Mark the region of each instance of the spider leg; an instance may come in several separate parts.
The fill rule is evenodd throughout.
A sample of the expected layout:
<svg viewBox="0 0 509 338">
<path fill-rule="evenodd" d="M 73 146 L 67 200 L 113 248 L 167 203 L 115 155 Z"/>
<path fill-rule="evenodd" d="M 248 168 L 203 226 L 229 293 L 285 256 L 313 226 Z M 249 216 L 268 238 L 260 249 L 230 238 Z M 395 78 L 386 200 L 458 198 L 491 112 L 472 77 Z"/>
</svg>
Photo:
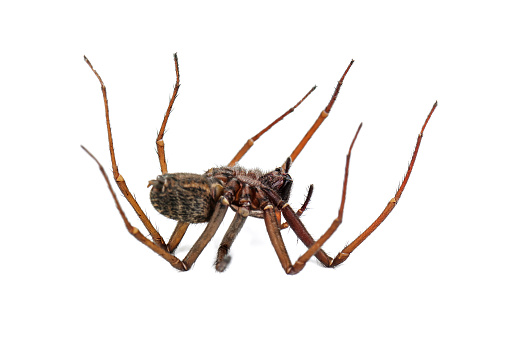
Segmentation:
<svg viewBox="0 0 509 338">
<path fill-rule="evenodd" d="M 311 184 L 308 189 L 307 195 L 305 200 L 300 209 L 296 212 L 296 216 L 299 217 L 300 217 L 307 208 L 307 207 L 309 203 L 314 189 L 313 184 Z M 285 222 L 281 225 L 281 229 L 284 229 L 288 227 L 288 223 L 286 222 Z"/>
<path fill-rule="evenodd" d="M 181 221 L 178 221 L 176 227 L 173 232 L 168 242 L 167 246 L 167 250 L 171 253 L 173 253 L 180 243 L 187 230 L 190 223 L 185 222 Z"/>
<path fill-rule="evenodd" d="M 135 237 L 139 241 L 161 256 L 175 268 L 182 271 L 187 271 L 194 263 L 204 248 L 210 241 L 222 221 L 230 203 L 223 197 L 220 198 L 217 204 L 209 222 L 204 231 L 187 255 L 182 261 L 172 254 L 164 247 L 162 247 L 151 241 L 142 234 L 138 228 L 132 226 L 126 216 L 111 185 L 104 169 L 100 163 L 85 147 L 81 146 L 93 159 L 97 163 L 102 174 L 106 182 L 120 214 L 124 222 L 129 233 Z"/>
<path fill-rule="evenodd" d="M 296 260 L 294 264 L 292 264 L 283 241 L 277 222 L 276 216 L 274 211 L 274 207 L 271 203 L 264 207 L 264 219 L 269 237 L 284 270 L 288 274 L 297 274 L 302 270 L 309 259 L 314 255 L 318 257 L 321 250 L 321 246 L 327 241 L 338 227 L 340 222 L 336 219 L 326 232 L 315 242 L 311 245 L 305 253 Z M 327 266 L 331 261 L 330 257 L 326 264 Z"/>
<path fill-rule="evenodd" d="M 156 140 L 157 152 L 161 168 L 162 174 L 167 174 L 167 165 L 165 155 L 164 144 L 163 137 L 166 129 L 166 125 L 174 103 L 177 96 L 177 93 L 180 86 L 180 76 L 178 62 L 177 54 L 175 52 L 173 56 L 174 58 L 175 67 L 176 75 L 176 81 L 171 99 L 170 100 L 169 105 L 166 112 L 160 129 Z"/>
<path fill-rule="evenodd" d="M 289 205 L 288 203 L 284 203 L 269 191 L 267 192 L 270 199 L 280 208 L 289 225 L 296 234 L 308 248 L 313 247 L 316 243 L 303 224 L 300 220 L 298 216 Z M 325 238 L 322 243 L 323 244 L 336 230 L 342 222 L 345 203 L 350 161 L 351 152 L 353 148 L 353 146 L 362 127 L 362 122 L 358 128 L 350 146 L 349 151 L 346 157 L 345 171 L 343 185 L 342 197 L 340 207 L 338 212 L 338 216 L 333 222 L 322 238 Z M 316 252 L 315 255 L 318 260 L 327 267 L 331 265 L 333 259 L 326 254 L 320 247 Z"/>
<path fill-rule="evenodd" d="M 216 205 L 215 209 L 204 231 L 190 250 L 184 259 L 183 264 L 188 268 L 192 266 L 205 247 L 210 241 L 216 232 L 219 226 L 223 220 L 229 206 L 230 205 L 227 199 L 223 196 L 221 196 L 218 201 Z"/>
<path fill-rule="evenodd" d="M 320 114 L 314 123 L 297 146 L 294 150 L 290 156 L 293 163 L 295 160 L 306 145 L 310 139 L 319 127 L 328 116 L 337 98 L 340 89 L 343 83 L 343 81 L 346 75 L 354 62 L 352 59 L 347 68 L 342 76 L 339 80 L 334 92 L 328 104 L 324 110 Z M 286 170 L 286 163 L 281 167 Z"/>
<path fill-rule="evenodd" d="M 308 189 L 307 195 L 305 201 L 302 205 L 300 209 L 296 212 L 296 215 L 300 217 L 303 213 L 306 210 L 311 198 L 314 188 L 313 184 L 311 184 Z"/>
<path fill-rule="evenodd" d="M 251 138 L 246 141 L 245 145 L 241 148 L 228 165 L 230 167 L 235 165 L 247 152 L 251 148 L 255 141 L 259 138 L 266 132 L 279 122 L 285 117 L 294 111 L 316 88 L 315 85 L 296 105 L 291 108 L 286 112 L 275 120 L 265 128 L 257 134 Z"/>
<path fill-rule="evenodd" d="M 395 207 L 400 198 L 412 172 L 423 135 L 423 133 L 434 111 L 437 106 L 437 102 L 435 102 L 423 125 L 421 130 L 417 138 L 417 141 L 405 176 L 394 197 L 390 200 L 385 208 L 376 220 L 360 235 L 351 243 L 344 248 L 335 258 L 331 266 L 336 266 L 345 261 L 349 256 L 389 215 Z"/>
<path fill-rule="evenodd" d="M 219 248 L 217 257 L 215 265 L 217 271 L 222 272 L 226 269 L 232 259 L 228 253 L 236 237 L 242 228 L 248 216 L 243 216 L 238 212 L 237 212 L 230 226 L 224 236 Z"/>
<path fill-rule="evenodd" d="M 100 163 L 86 148 L 82 146 L 82 147 L 93 159 L 97 163 L 102 174 L 107 184 L 109 190 L 115 202 L 117 208 L 122 218 L 129 233 L 135 237 L 139 241 L 145 245 L 158 254 L 171 264 L 176 269 L 183 271 L 187 270 L 187 267 L 183 263 L 183 262 L 160 246 L 146 238 L 139 230 L 138 228 L 132 226 L 128 220 L 118 200 L 104 169 Z"/>
<path fill-rule="evenodd" d="M 110 153 L 114 180 L 124 196 L 135 211 L 147 230 L 148 230 L 155 244 L 163 249 L 167 246 L 159 233 L 153 226 L 146 215 L 140 207 L 133 195 L 131 194 L 123 177 L 120 175 L 116 161 L 111 130 L 109 115 L 109 109 L 106 88 L 101 78 L 88 59 L 84 55 L 84 59 L 96 76 L 101 85 L 105 110 L 107 129 Z"/>
<path fill-rule="evenodd" d="M 333 260 L 321 249 L 317 251 L 315 255 L 320 262 L 326 266 L 330 267 L 334 267 L 344 262 L 355 249 L 383 222 L 392 211 L 400 198 L 412 172 L 423 135 L 424 130 L 435 109 L 437 106 L 437 102 L 435 102 L 422 127 L 421 131 L 418 136 L 415 148 L 405 176 L 394 197 L 389 202 L 378 218 L 360 235 L 351 243 L 344 248 Z M 308 248 L 312 247 L 316 243 L 313 239 L 293 210 L 286 204 L 281 207 L 283 215 L 296 234 Z M 362 123 L 352 142 L 347 158 L 345 169 L 345 176 L 343 186 L 343 191 L 341 205 L 338 214 L 338 218 L 336 218 L 331 226 L 327 231 L 326 234 L 330 231 L 334 232 L 337 227 L 341 225 L 346 195 L 346 191 L 350 156 L 352 148 Z"/>
</svg>

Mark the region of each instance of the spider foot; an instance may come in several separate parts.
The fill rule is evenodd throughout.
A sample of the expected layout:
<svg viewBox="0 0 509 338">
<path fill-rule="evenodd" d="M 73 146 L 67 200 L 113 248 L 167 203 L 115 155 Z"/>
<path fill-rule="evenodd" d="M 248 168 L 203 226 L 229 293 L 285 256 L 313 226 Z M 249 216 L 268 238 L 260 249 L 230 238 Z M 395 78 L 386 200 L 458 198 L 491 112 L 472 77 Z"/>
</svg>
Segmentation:
<svg viewBox="0 0 509 338">
<path fill-rule="evenodd" d="M 224 272 L 228 266 L 231 261 L 231 257 L 228 253 L 228 248 L 224 246 L 221 246 L 218 251 L 217 261 L 216 259 L 215 267 L 218 272 Z"/>
<path fill-rule="evenodd" d="M 348 253 L 340 253 L 333 261 L 331 265 L 333 267 L 338 265 L 342 263 L 348 258 L 350 254 Z"/>
</svg>

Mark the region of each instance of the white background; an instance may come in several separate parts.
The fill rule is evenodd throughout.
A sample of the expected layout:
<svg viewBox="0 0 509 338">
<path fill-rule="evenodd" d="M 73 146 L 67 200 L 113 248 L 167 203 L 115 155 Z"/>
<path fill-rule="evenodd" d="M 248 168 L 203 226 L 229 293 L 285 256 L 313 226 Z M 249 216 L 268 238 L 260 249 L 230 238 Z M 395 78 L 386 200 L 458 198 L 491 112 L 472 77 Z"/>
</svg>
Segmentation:
<svg viewBox="0 0 509 338">
<path fill-rule="evenodd" d="M 247 5 L 236 2 L 130 1 L 36 2 L 25 1 L 0 7 L 1 46 L 0 67 L 2 233 L 0 237 L 1 281 L 1 337 L 221 336 L 368 337 L 378 336 L 415 337 L 475 336 L 506 337 L 509 297 L 507 289 L 508 227 L 508 86 L 507 11 L 502 1 L 428 1 L 419 5 L 405 1 L 259 2 Z M 226 273 L 216 273 L 213 267 L 216 251 L 232 212 L 190 272 L 179 273 L 127 233 L 95 163 L 79 147 L 85 144 L 110 171 L 100 84 L 82 59 L 85 53 L 100 73 L 108 89 L 114 137 L 120 169 L 133 193 L 167 239 L 175 223 L 157 215 L 148 199 L 147 181 L 159 173 L 154 141 L 175 80 L 172 54 L 178 51 L 182 85 L 165 137 L 170 172 L 201 172 L 213 166 L 226 164 L 246 140 L 298 101 L 315 83 L 319 87 L 303 105 L 256 143 L 240 164 L 270 170 L 282 163 L 328 101 L 336 83 L 351 59 L 356 59 L 331 114 L 293 166 L 291 173 L 295 182 L 291 203 L 296 209 L 303 200 L 307 186 L 313 182 L 317 191 L 302 221 L 317 238 L 337 215 L 346 151 L 359 122 L 365 123 L 353 152 L 344 223 L 324 249 L 334 255 L 375 219 L 394 193 L 405 172 L 419 129 L 436 99 L 440 103 L 426 130 L 414 172 L 398 206 L 383 224 L 340 268 L 324 269 L 313 259 L 297 277 L 284 275 L 261 220 L 249 219 L 232 248 L 233 261 Z M 306 250 L 288 230 L 282 232 L 293 261 Z M 183 257 L 204 226 L 196 225 L 189 232 L 176 255 Z M 120 200 L 134 226 L 143 227 L 124 199 Z"/>
</svg>

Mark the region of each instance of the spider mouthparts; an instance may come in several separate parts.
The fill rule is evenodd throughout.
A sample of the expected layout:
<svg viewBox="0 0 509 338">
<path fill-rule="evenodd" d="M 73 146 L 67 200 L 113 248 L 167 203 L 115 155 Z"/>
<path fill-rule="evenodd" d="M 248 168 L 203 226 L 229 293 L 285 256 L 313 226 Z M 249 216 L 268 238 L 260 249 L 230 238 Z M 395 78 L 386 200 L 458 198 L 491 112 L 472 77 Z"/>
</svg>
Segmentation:
<svg viewBox="0 0 509 338">
<path fill-rule="evenodd" d="M 151 186 L 155 186 L 158 181 L 156 180 L 150 180 L 148 183 L 147 188 Z"/>
</svg>

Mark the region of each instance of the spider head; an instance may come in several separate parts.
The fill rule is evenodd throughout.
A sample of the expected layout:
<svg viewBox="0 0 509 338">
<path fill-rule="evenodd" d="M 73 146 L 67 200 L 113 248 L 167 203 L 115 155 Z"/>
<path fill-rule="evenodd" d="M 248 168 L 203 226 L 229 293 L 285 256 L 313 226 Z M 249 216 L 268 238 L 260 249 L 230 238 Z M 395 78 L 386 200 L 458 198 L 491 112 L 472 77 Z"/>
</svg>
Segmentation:
<svg viewBox="0 0 509 338">
<path fill-rule="evenodd" d="M 290 195 L 291 189 L 293 182 L 292 178 L 288 173 L 291 163 L 291 158 L 288 158 L 283 166 L 279 167 L 272 171 L 262 176 L 260 180 L 262 183 L 278 193 L 278 194 L 284 202 L 288 202 Z"/>
</svg>

